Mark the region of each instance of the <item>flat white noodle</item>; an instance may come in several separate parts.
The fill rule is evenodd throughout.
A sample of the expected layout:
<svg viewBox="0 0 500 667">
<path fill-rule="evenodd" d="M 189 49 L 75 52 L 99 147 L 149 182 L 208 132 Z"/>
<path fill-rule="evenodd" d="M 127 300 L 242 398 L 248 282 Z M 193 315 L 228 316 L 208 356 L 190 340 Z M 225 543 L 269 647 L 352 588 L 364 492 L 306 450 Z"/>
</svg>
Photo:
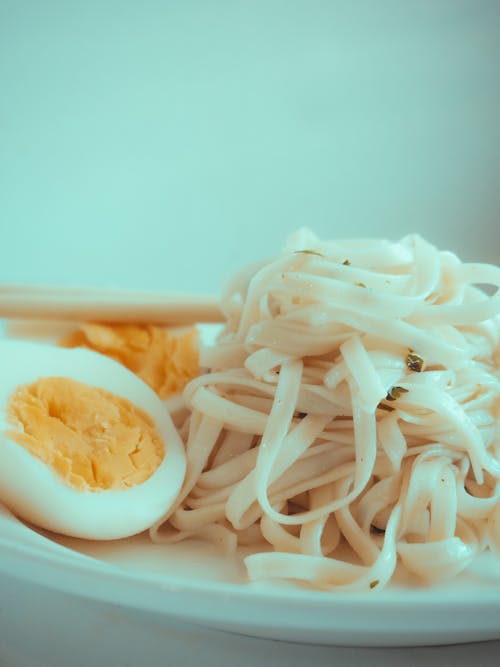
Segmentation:
<svg viewBox="0 0 500 667">
<path fill-rule="evenodd" d="M 171 542 L 194 536 L 216 542 L 226 552 L 243 545 L 252 552 L 245 558 L 249 579 L 272 578 L 296 580 L 327 590 L 378 590 L 390 582 L 397 567 L 431 583 L 458 574 L 485 548 L 500 556 L 500 268 L 490 265 L 462 262 L 454 253 L 441 251 L 417 235 L 408 235 L 396 243 L 374 239 L 323 241 L 304 228 L 290 238 L 280 256 L 241 271 L 229 284 L 220 303 L 227 321 L 215 345 L 200 351 L 204 373 L 187 386 L 183 396 L 189 416 L 180 429 L 186 440 L 188 469 L 182 490 L 172 511 L 151 529 L 152 540 Z M 493 287 L 491 296 L 478 287 L 484 283 Z"/>
</svg>

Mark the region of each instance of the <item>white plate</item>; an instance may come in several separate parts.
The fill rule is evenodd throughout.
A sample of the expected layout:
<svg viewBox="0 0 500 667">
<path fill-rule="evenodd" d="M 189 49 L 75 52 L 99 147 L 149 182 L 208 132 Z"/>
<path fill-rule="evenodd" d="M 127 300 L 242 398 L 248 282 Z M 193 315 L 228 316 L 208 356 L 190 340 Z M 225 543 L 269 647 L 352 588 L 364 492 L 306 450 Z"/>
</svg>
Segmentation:
<svg viewBox="0 0 500 667">
<path fill-rule="evenodd" d="M 484 554 L 464 573 L 453 580 L 431 588 L 421 587 L 400 577 L 385 590 L 362 593 L 333 593 L 314 591 L 282 582 L 248 582 L 243 561 L 245 550 L 240 550 L 235 557 L 223 556 L 215 546 L 192 540 L 176 545 L 153 545 L 146 535 L 112 542 L 93 542 L 40 533 L 22 523 L 0 505 L 0 570 L 13 577 L 75 595 L 122 605 L 137 610 L 144 610 L 211 628 L 259 637 L 309 643 L 357 646 L 416 646 L 500 639 L 500 563 L 490 554 Z M 19 337 L 53 338 L 54 325 L 34 329 L 29 323 L 25 329 L 21 324 L 16 332 Z M 219 327 L 207 326 L 202 329 L 204 342 L 209 344 Z"/>
<path fill-rule="evenodd" d="M 278 583 L 247 583 L 242 561 L 243 551 L 235 557 L 223 557 L 215 548 L 193 540 L 173 546 L 152 545 L 144 535 L 126 540 L 103 543 L 64 538 L 50 539 L 21 523 L 5 509 L 0 514 L 0 569 L 8 575 L 75 595 L 122 605 L 138 610 L 145 610 L 207 627 L 261 637 L 310 643 L 361 646 L 409 646 L 467 642 L 500 638 L 500 567 L 490 554 L 485 554 L 465 573 L 455 580 L 433 588 L 415 588 L 399 583 L 379 592 L 348 594 L 326 593 Z"/>
</svg>

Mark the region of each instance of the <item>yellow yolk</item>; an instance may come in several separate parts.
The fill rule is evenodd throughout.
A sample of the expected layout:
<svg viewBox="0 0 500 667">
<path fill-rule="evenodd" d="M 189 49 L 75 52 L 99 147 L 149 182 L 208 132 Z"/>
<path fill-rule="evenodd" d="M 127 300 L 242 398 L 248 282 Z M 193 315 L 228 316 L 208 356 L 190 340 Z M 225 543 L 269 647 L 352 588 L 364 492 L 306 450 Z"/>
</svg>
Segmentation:
<svg viewBox="0 0 500 667">
<path fill-rule="evenodd" d="M 193 327 L 185 335 L 176 336 L 158 327 L 133 325 L 107 325 L 91 323 L 86 323 L 61 341 L 60 346 L 69 348 L 85 347 L 110 357 L 117 361 L 137 375 L 163 399 L 180 392 L 189 381 L 199 374 L 198 360 L 197 341 L 198 331 Z"/>
<path fill-rule="evenodd" d="M 96 491 L 131 487 L 144 482 L 158 469 L 165 455 L 165 445 L 150 416 L 127 400 L 107 391 L 68 378 L 56 377 L 46 377 L 31 384 L 19 386 L 10 399 L 7 412 L 8 422 L 19 430 L 8 431 L 9 437 L 28 450 L 31 454 L 50 466 L 71 486 L 80 490 Z"/>
</svg>

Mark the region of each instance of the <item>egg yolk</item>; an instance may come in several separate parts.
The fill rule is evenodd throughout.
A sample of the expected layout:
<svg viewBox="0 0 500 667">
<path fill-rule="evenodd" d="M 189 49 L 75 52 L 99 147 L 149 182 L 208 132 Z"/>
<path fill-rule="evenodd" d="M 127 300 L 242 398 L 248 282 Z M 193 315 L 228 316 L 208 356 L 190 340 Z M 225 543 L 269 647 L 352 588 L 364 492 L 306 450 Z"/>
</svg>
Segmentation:
<svg viewBox="0 0 500 667">
<path fill-rule="evenodd" d="M 105 390 L 66 378 L 58 377 L 41 378 L 32 384 L 19 386 L 9 401 L 7 412 L 8 422 L 17 428 L 8 433 L 9 437 L 25 448 L 33 455 L 48 465 L 71 486 L 81 490 L 95 491 L 131 487 L 146 481 L 158 468 L 165 455 L 165 445 L 150 416 L 129 401 Z"/>
<path fill-rule="evenodd" d="M 70 334 L 59 343 L 64 348 L 85 347 L 110 357 L 117 361 L 136 374 L 163 399 L 180 392 L 189 381 L 199 374 L 197 342 L 198 331 L 193 327 L 185 334 L 176 336 L 162 328 L 144 325 L 108 325 L 92 323 L 83 323 L 80 328 Z"/>
</svg>

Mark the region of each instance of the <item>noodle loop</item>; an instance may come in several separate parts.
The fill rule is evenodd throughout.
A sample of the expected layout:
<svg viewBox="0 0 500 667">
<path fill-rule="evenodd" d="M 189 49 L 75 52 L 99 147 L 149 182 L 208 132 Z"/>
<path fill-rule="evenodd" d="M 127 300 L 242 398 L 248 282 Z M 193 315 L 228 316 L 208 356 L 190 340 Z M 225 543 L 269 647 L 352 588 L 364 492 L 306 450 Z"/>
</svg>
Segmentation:
<svg viewBox="0 0 500 667">
<path fill-rule="evenodd" d="M 487 265 L 462 263 L 453 253 L 439 251 L 417 235 L 406 236 L 399 242 L 352 240 L 322 242 L 306 229 L 294 235 L 280 256 L 234 276 L 221 302 L 227 321 L 214 346 L 200 351 L 206 373 L 188 384 L 183 395 L 191 413 L 182 429 L 186 439 L 188 473 L 174 512 L 150 532 L 155 541 L 176 541 L 193 535 L 212 540 L 228 550 L 239 544 L 253 549 L 245 561 L 250 579 L 280 578 L 304 581 L 315 587 L 332 590 L 371 590 L 385 587 L 398 567 L 427 582 L 457 575 L 486 547 L 500 554 L 500 268 Z M 476 286 L 486 283 L 496 289 L 491 297 Z"/>
</svg>

